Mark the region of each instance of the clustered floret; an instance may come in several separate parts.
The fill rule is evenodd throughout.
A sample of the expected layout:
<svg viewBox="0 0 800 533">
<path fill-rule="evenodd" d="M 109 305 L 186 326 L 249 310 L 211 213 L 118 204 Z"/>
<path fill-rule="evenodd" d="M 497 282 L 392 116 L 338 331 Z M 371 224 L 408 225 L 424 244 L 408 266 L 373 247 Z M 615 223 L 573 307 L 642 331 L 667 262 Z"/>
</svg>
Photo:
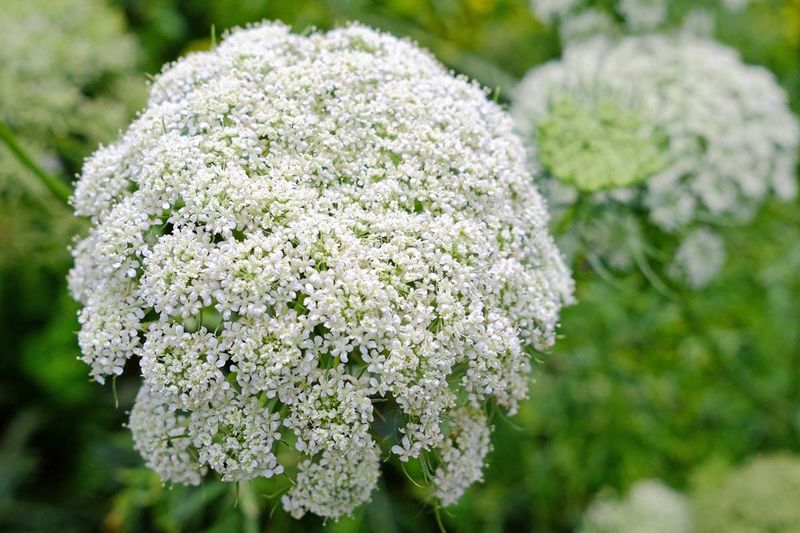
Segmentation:
<svg viewBox="0 0 800 533">
<path fill-rule="evenodd" d="M 282 472 L 274 447 L 280 439 L 294 444 L 300 471 L 282 503 L 297 518 L 307 511 L 335 518 L 368 499 L 379 475 L 380 452 L 373 421 L 393 409 L 399 424 L 379 439 L 386 453 L 435 465 L 435 495 L 441 503 L 453 503 L 479 475 L 489 444 L 489 422 L 482 410 L 491 401 L 513 413 L 526 394 L 530 351 L 551 347 L 560 307 L 571 300 L 572 280 L 548 232 L 548 216 L 526 165 L 524 148 L 506 114 L 478 86 L 453 76 L 416 45 L 357 25 L 301 37 L 280 24 L 266 23 L 233 32 L 212 51 L 193 54 L 166 68 L 153 82 L 147 107 L 116 144 L 99 149 L 86 163 L 73 200 L 77 214 L 92 217 L 91 233 L 74 248 L 75 262 L 69 281 L 74 297 L 84 304 L 78 343 L 96 381 L 120 375 L 131 357 L 137 357 L 145 380 L 129 421 L 138 450 L 166 482 L 197 483 L 208 468 L 230 481 L 273 476 Z"/>
<path fill-rule="evenodd" d="M 673 262 L 670 266 L 673 278 L 685 280 L 688 285 L 693 288 L 701 288 L 709 283 L 721 269 L 724 263 L 726 255 L 724 241 L 720 236 L 706 228 L 698 228 L 689 232 L 677 248 Z"/>
<path fill-rule="evenodd" d="M 464 407 L 455 412 L 451 421 L 449 435 L 439 446 L 439 453 L 441 457 L 441 464 L 434 474 L 435 493 L 440 502 L 445 506 L 455 503 L 460 495 L 473 483 L 482 479 L 482 472 L 483 462 L 489 451 L 491 446 L 490 438 L 491 430 L 485 413 L 479 409 Z"/>
<path fill-rule="evenodd" d="M 529 139 L 533 158 L 543 171 L 543 187 L 550 200 L 556 226 L 568 227 L 578 242 L 575 246 L 618 269 L 641 263 L 643 224 L 652 226 L 678 243 L 686 241 L 675 254 L 678 265 L 670 271 L 687 274 L 688 284 L 701 287 L 713 277 L 724 256 L 720 241 L 709 227 L 719 223 L 739 223 L 749 220 L 770 195 L 785 201 L 794 197 L 797 189 L 795 174 L 800 128 L 788 105 L 785 93 L 766 69 L 745 65 L 734 51 L 712 41 L 684 36 L 653 35 L 625 38 L 616 43 L 593 41 L 568 48 L 563 59 L 535 68 L 519 85 L 512 112 L 521 132 Z M 643 213 L 641 217 L 625 218 L 625 213 Z M 696 254 L 711 251 L 713 260 Z"/>
</svg>

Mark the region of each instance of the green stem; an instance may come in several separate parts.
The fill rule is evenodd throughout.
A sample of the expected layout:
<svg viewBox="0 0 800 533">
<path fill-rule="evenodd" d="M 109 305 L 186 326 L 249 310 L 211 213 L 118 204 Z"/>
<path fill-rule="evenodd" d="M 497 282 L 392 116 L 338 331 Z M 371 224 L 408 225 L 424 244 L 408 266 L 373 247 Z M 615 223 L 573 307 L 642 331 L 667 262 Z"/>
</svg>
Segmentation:
<svg viewBox="0 0 800 533">
<path fill-rule="evenodd" d="M 11 129 L 2 121 L 0 121 L 0 138 L 18 160 L 39 178 L 50 191 L 61 201 L 68 206 L 71 193 L 70 187 L 63 182 L 40 167 L 26 151 L 21 147 Z"/>
<path fill-rule="evenodd" d="M 437 525 L 440 533 L 447 533 L 447 531 L 442 520 L 440 508 L 438 506 L 434 506 L 434 511 L 436 522 Z"/>
<path fill-rule="evenodd" d="M 239 504 L 244 521 L 244 529 L 245 533 L 257 533 L 260 531 L 259 524 L 259 507 L 250 482 L 243 481 L 238 483 L 239 495 Z"/>
</svg>

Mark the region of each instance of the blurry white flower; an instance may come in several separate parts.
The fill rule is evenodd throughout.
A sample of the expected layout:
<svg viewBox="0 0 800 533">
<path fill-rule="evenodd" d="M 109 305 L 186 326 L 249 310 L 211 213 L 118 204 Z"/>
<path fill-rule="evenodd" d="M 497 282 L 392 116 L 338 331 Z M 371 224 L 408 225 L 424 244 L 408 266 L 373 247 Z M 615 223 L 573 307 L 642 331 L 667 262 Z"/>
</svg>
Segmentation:
<svg viewBox="0 0 800 533">
<path fill-rule="evenodd" d="M 617 31 L 616 25 L 614 21 L 608 13 L 599 9 L 585 9 L 572 16 L 565 18 L 561 24 L 559 30 L 561 40 L 565 43 L 572 43 L 585 41 L 593 39 L 609 39 L 616 35 Z"/>
<path fill-rule="evenodd" d="M 575 192 L 551 197 L 557 228 L 578 233 L 586 254 L 598 254 L 617 269 L 626 267 L 611 256 L 633 251 L 638 253 L 639 264 L 650 243 L 630 241 L 625 250 L 607 253 L 617 246 L 604 237 L 597 224 L 604 212 L 635 213 L 641 223 L 653 226 L 677 246 L 682 234 L 712 222 L 746 222 L 770 195 L 786 201 L 795 196 L 797 187 L 795 172 L 800 131 L 783 91 L 768 70 L 743 64 L 734 51 L 712 41 L 688 37 L 647 36 L 626 38 L 617 43 L 594 41 L 569 48 L 562 60 L 543 65 L 530 72 L 517 88 L 512 113 L 520 130 L 528 139 L 534 161 L 544 170 L 542 179 L 556 181 Z M 698 234 L 681 250 L 678 261 L 694 286 L 705 284 L 722 262 L 721 245 L 705 249 L 715 254 L 700 272 L 689 258 L 700 243 Z M 549 193 L 558 188 L 547 186 L 542 189 Z"/>
<path fill-rule="evenodd" d="M 716 234 L 704 227 L 690 232 L 679 246 L 675 254 L 674 261 L 671 267 L 671 272 L 674 277 L 685 280 L 688 285 L 694 288 L 701 288 L 714 278 L 723 266 L 725 258 L 725 249 L 723 240 Z"/>
<path fill-rule="evenodd" d="M 116 132 L 126 119 L 129 111 L 124 104 L 126 94 L 136 93 L 138 87 L 131 79 L 137 60 L 137 51 L 133 39 L 124 32 L 124 15 L 107 6 L 102 0 L 28 0 L 3 2 L 0 23 L 0 62 L 4 71 L 0 79 L 0 116 L 17 134 L 30 135 L 34 141 L 42 142 L 55 135 L 81 134 L 91 143 Z M 93 84 L 92 96 L 87 96 L 86 88 Z M 123 87 L 128 82 L 133 87 Z"/>
<path fill-rule="evenodd" d="M 737 10 L 742 10 L 748 6 L 752 2 L 756 0 L 721 0 L 722 4 L 728 9 L 736 11 Z"/>
<path fill-rule="evenodd" d="M 693 528 L 690 504 L 685 497 L 656 480 L 644 480 L 635 484 L 625 498 L 621 500 L 599 498 L 586 511 L 580 531 L 584 533 L 691 533 Z"/>
<path fill-rule="evenodd" d="M 148 106 L 117 143 L 99 150 L 85 165 L 73 199 L 77 213 L 92 218 L 91 234 L 75 248 L 69 287 L 82 304 L 80 341 L 84 357 L 97 381 L 121 373 L 127 359 L 138 355 L 145 384 L 130 421 L 138 449 L 165 480 L 196 483 L 207 467 L 231 481 L 282 473 L 272 445 L 285 436 L 295 443 L 300 465 L 296 483 L 282 501 L 289 512 L 338 517 L 368 499 L 378 477 L 380 453 L 372 430 L 376 398 L 397 409 L 399 424 L 385 446 L 405 461 L 440 452 L 435 491 L 443 503 L 452 503 L 479 476 L 490 433 L 481 408 L 490 399 L 512 412 L 526 393 L 530 366 L 526 350 L 551 347 L 561 305 L 571 300 L 572 280 L 548 232 L 548 216 L 525 163 L 525 150 L 508 116 L 475 85 L 453 76 L 416 45 L 357 25 L 307 36 L 294 35 L 281 24 L 263 24 L 235 31 L 211 52 L 193 54 L 167 67 L 153 83 Z"/>
<path fill-rule="evenodd" d="M 690 11 L 685 17 L 680 28 L 680 32 L 687 35 L 691 35 L 699 37 L 711 37 L 715 29 L 715 19 L 713 13 L 706 9 L 698 8 Z"/>
</svg>

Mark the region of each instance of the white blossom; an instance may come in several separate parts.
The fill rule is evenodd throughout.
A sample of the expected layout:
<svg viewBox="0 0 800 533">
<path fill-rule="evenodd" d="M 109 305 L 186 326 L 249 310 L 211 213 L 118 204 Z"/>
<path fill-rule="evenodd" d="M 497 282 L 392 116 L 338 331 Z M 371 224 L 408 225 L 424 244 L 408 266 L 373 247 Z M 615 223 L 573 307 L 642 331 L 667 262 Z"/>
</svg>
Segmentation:
<svg viewBox="0 0 800 533">
<path fill-rule="evenodd" d="M 725 247 L 723 239 L 715 233 L 705 228 L 699 228 L 689 233 L 677 249 L 671 269 L 674 276 L 684 278 L 691 287 L 700 288 L 704 286 L 715 277 L 724 264 L 725 258 Z"/>
<path fill-rule="evenodd" d="M 698 244 L 697 232 L 692 240 L 688 233 L 717 223 L 736 224 L 748 221 L 769 196 L 784 200 L 794 198 L 797 188 L 795 172 L 800 131 L 796 117 L 789 111 L 787 96 L 767 69 L 743 64 L 736 52 L 712 41 L 684 36 L 627 37 L 616 43 L 598 40 L 569 48 L 563 58 L 532 70 L 517 88 L 512 113 L 521 132 L 528 138 L 532 158 L 544 180 L 558 183 L 542 187 L 549 194 L 555 225 L 575 234 L 583 255 L 595 256 L 612 268 L 622 270 L 641 265 L 649 247 L 659 246 L 662 254 L 680 254 L 681 269 L 688 266 L 690 247 L 676 251 L 681 241 Z M 722 264 L 721 246 L 713 245 L 713 259 L 689 276 L 691 286 L 705 285 Z M 672 244 L 656 244 L 647 240 L 654 230 Z M 613 230 L 603 218 L 620 220 Z M 624 214 L 637 214 L 621 226 Z"/>
<path fill-rule="evenodd" d="M 590 8 L 582 10 L 571 16 L 565 17 L 559 25 L 559 37 L 563 43 L 573 43 L 597 39 L 605 40 L 615 36 L 618 32 L 615 21 L 607 12 L 599 9 Z"/>
<path fill-rule="evenodd" d="M 176 411 L 166 399 L 152 393 L 147 386 L 140 389 L 130 415 L 129 426 L 132 432 L 135 447 L 143 456 L 148 467 L 152 469 L 165 481 L 195 485 L 199 484 L 207 469 L 199 463 L 191 444 L 191 438 L 188 433 L 189 417 L 184 413 Z"/>
<path fill-rule="evenodd" d="M 446 506 L 456 502 L 471 484 L 482 479 L 482 470 L 485 458 L 490 449 L 490 437 L 491 429 L 488 425 L 486 415 L 481 410 L 471 409 L 462 409 L 454 413 L 450 434 L 442 443 L 439 448 L 439 452 L 442 458 L 442 464 L 434 474 L 434 482 L 436 489 L 436 495 L 442 504 Z"/>
<path fill-rule="evenodd" d="M 145 93 L 144 77 L 137 74 L 138 51 L 134 38 L 126 32 L 123 14 L 103 0 L 4 0 L 0 5 L 0 120 L 13 134 L 17 142 L 36 164 L 59 179 L 66 176 L 85 154 L 99 143 L 113 138 L 142 104 Z M 35 257 L 37 265 L 61 271 L 65 258 L 64 250 L 73 236 L 84 228 L 29 169 L 4 146 L 0 153 L 0 268 L 6 270 L 28 264 L 29 257 Z"/>
<path fill-rule="evenodd" d="M 189 432 L 194 446 L 199 452 L 198 460 L 221 474 L 223 481 L 248 480 L 257 477 L 270 477 L 283 472 L 283 467 L 277 463 L 277 459 L 272 451 L 274 443 L 280 439 L 280 415 L 266 409 L 262 398 L 234 394 L 230 389 L 220 393 L 211 401 L 192 412 L 189 428 Z"/>
<path fill-rule="evenodd" d="M 114 134 L 129 115 L 126 99 L 139 100 L 137 93 L 144 86 L 134 76 L 137 52 L 133 38 L 126 34 L 123 14 L 99 0 L 27 0 L 23 2 L 3 1 L 3 16 L 0 22 L 0 63 L 3 67 L 3 75 L 0 79 L 0 117 L 17 132 L 37 143 L 44 142 L 52 145 L 53 137 L 79 134 L 85 136 L 90 144 Z M 107 89 L 91 97 L 85 89 L 104 77 Z"/>
<path fill-rule="evenodd" d="M 476 458 L 488 444 L 487 424 L 464 424 L 458 437 L 446 432 L 446 421 L 465 409 L 478 410 L 490 400 L 512 412 L 526 395 L 530 350 L 546 350 L 553 344 L 560 307 L 572 299 L 572 280 L 548 231 L 548 215 L 526 165 L 526 153 L 509 117 L 475 84 L 453 76 L 417 45 L 356 25 L 301 37 L 280 24 L 266 23 L 230 33 L 213 51 L 193 54 L 166 68 L 152 83 L 149 104 L 116 144 L 99 150 L 85 165 L 73 202 L 77 213 L 92 218 L 90 235 L 75 247 L 69 287 L 83 304 L 81 343 L 95 379 L 121 372 L 127 358 L 137 356 L 147 391 L 131 425 L 144 456 L 171 480 L 195 480 L 199 468 L 207 468 L 232 481 L 282 473 L 273 448 L 278 440 L 293 442 L 300 470 L 283 506 L 297 517 L 307 511 L 335 518 L 367 500 L 379 473 L 380 454 L 373 425 L 378 415 L 388 414 L 398 423 L 380 445 L 406 462 L 445 446 L 443 472 L 468 472 L 458 491 L 480 477 Z M 158 430 L 144 419 L 155 398 L 188 434 L 193 463 L 147 443 Z"/>
<path fill-rule="evenodd" d="M 619 10 L 625 19 L 627 25 L 634 30 L 651 30 L 657 28 L 665 22 L 668 12 L 668 0 L 619 0 Z"/>
<path fill-rule="evenodd" d="M 531 6 L 535 15 L 542 21 L 549 24 L 566 15 L 579 4 L 580 0 L 531 0 Z"/>
<path fill-rule="evenodd" d="M 346 452 L 331 450 L 325 450 L 316 461 L 306 459 L 301 464 L 295 484 L 282 499 L 283 506 L 293 517 L 300 518 L 308 511 L 321 516 L 336 518 L 349 513 L 355 507 L 367 500 L 376 484 L 380 473 L 380 455 L 375 445 Z"/>
<path fill-rule="evenodd" d="M 734 11 L 738 11 L 743 10 L 755 0 L 721 0 L 722 4 L 728 9 Z"/>
<path fill-rule="evenodd" d="M 694 530 L 691 507 L 686 497 L 656 480 L 644 480 L 635 484 L 624 499 L 618 500 L 601 497 L 594 502 L 586 512 L 580 529 L 581 533 L 690 533 Z"/>
</svg>

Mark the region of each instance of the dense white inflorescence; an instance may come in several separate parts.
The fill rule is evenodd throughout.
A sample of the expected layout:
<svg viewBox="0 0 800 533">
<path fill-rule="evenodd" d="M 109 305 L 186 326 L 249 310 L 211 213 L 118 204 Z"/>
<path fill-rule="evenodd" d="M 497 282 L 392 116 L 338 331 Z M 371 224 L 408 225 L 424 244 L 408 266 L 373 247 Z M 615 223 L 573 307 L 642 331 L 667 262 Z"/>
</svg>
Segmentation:
<svg viewBox="0 0 800 533">
<path fill-rule="evenodd" d="M 148 106 L 117 143 L 101 149 L 86 163 L 73 200 L 77 214 L 92 218 L 91 233 L 75 247 L 70 289 L 81 303 L 79 346 L 97 381 L 121 374 L 129 358 L 137 356 L 145 383 L 129 422 L 139 451 L 165 481 L 197 483 L 206 468 L 218 472 L 226 481 L 281 474 L 274 443 L 288 439 L 299 455 L 297 478 L 282 503 L 296 517 L 308 511 L 336 518 L 368 499 L 378 477 L 381 452 L 376 442 L 375 417 L 392 411 L 399 425 L 379 439 L 384 451 L 405 460 L 442 455 L 435 479 L 439 501 L 451 504 L 479 474 L 488 448 L 489 425 L 481 410 L 490 401 L 512 412 L 526 394 L 530 349 L 543 350 L 552 345 L 560 307 L 571 299 L 572 280 L 550 236 L 545 205 L 533 185 L 524 149 L 508 116 L 476 85 L 456 77 L 412 43 L 356 25 L 323 33 L 296 35 L 280 24 L 267 23 L 233 32 L 213 51 L 193 54 L 167 67 L 152 85 Z"/>
<path fill-rule="evenodd" d="M 618 7 L 619 11 L 624 18 L 626 25 L 634 30 L 645 31 L 656 28 L 666 21 L 668 13 L 668 2 L 665 0 L 618 0 Z"/>
<path fill-rule="evenodd" d="M 491 429 L 488 425 L 486 414 L 478 409 L 463 408 L 456 412 L 451 422 L 450 435 L 439 445 L 439 453 L 442 459 L 442 463 L 434 474 L 435 493 L 440 502 L 446 506 L 456 502 L 467 488 L 473 483 L 482 479 L 482 468 L 484 460 L 491 447 L 490 437 Z"/>
<path fill-rule="evenodd" d="M 600 498 L 591 505 L 585 515 L 580 529 L 581 533 L 690 533 L 694 530 L 690 503 L 686 497 L 656 480 L 644 480 L 635 484 L 623 500 Z"/>
<path fill-rule="evenodd" d="M 709 40 L 655 35 L 643 37 L 628 37 L 617 43 L 594 41 L 568 48 L 562 60 L 546 64 L 530 72 L 517 88 L 512 113 L 521 132 L 529 139 L 534 161 L 541 166 L 556 226 L 562 226 L 575 235 L 579 247 L 617 269 L 640 263 L 647 243 L 641 243 L 642 225 L 649 225 L 678 242 L 688 238 L 676 255 L 682 270 L 687 272 L 691 285 L 701 286 L 711 279 L 722 262 L 722 246 L 708 243 L 698 229 L 721 222 L 736 223 L 748 220 L 770 195 L 783 200 L 794 198 L 797 188 L 795 172 L 800 129 L 789 108 L 786 95 L 768 70 L 743 64 L 735 51 Z M 636 217 L 623 224 L 620 216 L 636 212 Z M 714 257 L 695 257 L 710 251 Z M 706 262 L 699 271 L 697 261 Z"/>
<path fill-rule="evenodd" d="M 129 425 L 132 430 L 135 446 L 145 458 L 147 466 L 153 469 L 163 478 L 178 483 L 199 484 L 203 475 L 207 472 L 207 468 L 201 465 L 193 455 L 188 427 L 189 419 L 185 414 L 177 412 L 164 398 L 151 393 L 148 386 L 142 386 L 139 392 L 130 415 Z"/>
</svg>

